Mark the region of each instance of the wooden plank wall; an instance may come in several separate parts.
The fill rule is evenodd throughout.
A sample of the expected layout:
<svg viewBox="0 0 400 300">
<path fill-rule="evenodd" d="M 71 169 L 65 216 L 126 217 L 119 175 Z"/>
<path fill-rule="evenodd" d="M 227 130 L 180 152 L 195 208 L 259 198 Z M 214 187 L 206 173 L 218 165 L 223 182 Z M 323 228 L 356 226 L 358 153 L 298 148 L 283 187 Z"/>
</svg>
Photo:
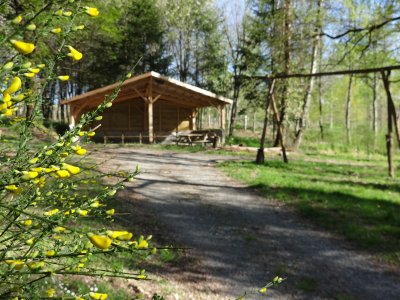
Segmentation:
<svg viewBox="0 0 400 300">
<path fill-rule="evenodd" d="M 101 127 L 96 132 L 101 136 L 109 134 L 123 133 L 128 135 L 141 133 L 147 135 L 148 128 L 147 121 L 147 109 L 144 101 L 140 99 L 125 101 L 121 103 L 116 103 L 104 112 L 102 121 L 96 123 L 90 127 L 94 127 L 101 123 Z M 154 122 L 153 120 L 155 134 L 159 136 L 171 133 L 177 131 L 190 130 L 190 118 L 192 111 L 192 109 L 184 107 L 180 107 L 176 104 L 160 99 L 154 105 Z"/>
</svg>

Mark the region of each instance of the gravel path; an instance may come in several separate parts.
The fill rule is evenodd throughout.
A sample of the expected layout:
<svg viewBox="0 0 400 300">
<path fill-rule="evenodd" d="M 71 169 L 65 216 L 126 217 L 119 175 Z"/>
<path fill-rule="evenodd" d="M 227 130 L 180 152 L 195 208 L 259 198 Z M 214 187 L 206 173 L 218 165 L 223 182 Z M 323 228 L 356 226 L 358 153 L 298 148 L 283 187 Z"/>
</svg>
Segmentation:
<svg viewBox="0 0 400 300">
<path fill-rule="evenodd" d="M 110 158 L 107 165 L 118 166 L 122 169 L 132 169 L 140 163 L 142 172 L 125 192 L 130 201 L 140 203 L 140 208 L 160 220 L 165 231 L 191 249 L 190 253 L 199 262 L 189 263 L 162 276 L 174 282 L 174 290 L 167 299 L 233 299 L 246 291 L 250 291 L 247 299 L 266 299 L 251 292 L 273 278 L 276 274 L 283 274 L 288 278 L 282 285 L 268 291 L 269 299 L 400 299 L 400 272 L 374 263 L 368 256 L 362 255 L 352 250 L 343 242 L 324 232 L 320 231 L 286 207 L 268 200 L 228 177 L 215 167 L 215 162 L 235 158 L 197 153 L 190 154 L 146 149 L 124 148 L 106 149 L 100 151 L 102 156 Z"/>
</svg>

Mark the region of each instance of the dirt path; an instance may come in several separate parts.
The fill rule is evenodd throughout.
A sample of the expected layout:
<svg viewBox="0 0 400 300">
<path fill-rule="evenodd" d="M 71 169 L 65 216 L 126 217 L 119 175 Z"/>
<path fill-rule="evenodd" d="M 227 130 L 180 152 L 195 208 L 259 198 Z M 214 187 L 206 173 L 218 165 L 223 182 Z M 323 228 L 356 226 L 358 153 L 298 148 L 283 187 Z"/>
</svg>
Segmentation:
<svg viewBox="0 0 400 300">
<path fill-rule="evenodd" d="M 239 183 L 229 178 L 213 166 L 215 162 L 232 158 L 199 153 L 189 154 L 144 149 L 126 148 L 106 149 L 101 151 L 101 155 L 109 158 L 115 155 L 107 164 L 111 166 L 118 166 L 122 169 L 132 169 L 140 163 L 142 172 L 135 182 L 125 191 L 125 196 L 128 200 L 127 209 L 139 210 L 141 214 L 158 221 L 155 225 L 175 241 L 191 248 L 187 262 L 176 267 L 171 267 L 169 272 L 159 270 L 156 275 L 157 284 L 145 284 L 142 289 L 155 288 L 160 294 L 167 295 L 167 299 L 234 299 L 246 290 L 251 291 L 261 286 L 279 273 L 288 278 L 280 287 L 269 290 L 269 299 L 400 299 L 400 279 L 399 272 L 392 271 L 372 262 L 370 258 L 346 248 L 342 242 L 308 224 L 284 206 L 268 201 Z M 256 294 L 251 294 L 247 299 L 266 299 Z"/>
</svg>

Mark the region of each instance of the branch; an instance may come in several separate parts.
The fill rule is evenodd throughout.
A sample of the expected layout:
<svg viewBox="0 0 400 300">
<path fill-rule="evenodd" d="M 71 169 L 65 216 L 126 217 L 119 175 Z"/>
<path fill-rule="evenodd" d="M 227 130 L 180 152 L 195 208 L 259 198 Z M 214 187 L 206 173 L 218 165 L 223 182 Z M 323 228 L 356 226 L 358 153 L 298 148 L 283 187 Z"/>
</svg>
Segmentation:
<svg viewBox="0 0 400 300">
<path fill-rule="evenodd" d="M 396 16 L 396 17 L 391 18 L 384 21 L 380 23 L 371 25 L 371 26 L 366 27 L 362 28 L 355 28 L 349 29 L 346 31 L 337 35 L 331 35 L 327 33 L 323 32 L 320 33 L 320 36 L 325 36 L 331 39 L 338 39 L 343 37 L 351 33 L 355 33 L 363 31 L 366 31 L 371 32 L 375 30 L 379 29 L 389 23 L 400 20 L 400 16 Z"/>
</svg>

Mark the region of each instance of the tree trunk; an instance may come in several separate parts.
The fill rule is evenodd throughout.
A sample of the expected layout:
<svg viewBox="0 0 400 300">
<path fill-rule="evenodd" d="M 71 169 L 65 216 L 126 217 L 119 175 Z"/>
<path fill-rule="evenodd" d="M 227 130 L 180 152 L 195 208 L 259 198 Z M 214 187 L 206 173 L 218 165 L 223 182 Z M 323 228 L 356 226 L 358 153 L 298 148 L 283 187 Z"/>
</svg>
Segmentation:
<svg viewBox="0 0 400 300">
<path fill-rule="evenodd" d="M 299 126 L 295 136 L 294 147 L 297 150 L 300 146 L 307 124 L 310 106 L 312 97 L 312 93 L 315 80 L 315 77 L 310 77 L 308 81 L 304 98 L 303 107 L 302 113 L 299 122 Z M 317 59 L 319 47 L 321 26 L 321 8 L 322 0 L 319 0 L 317 4 L 317 11 L 315 37 L 313 43 L 311 60 L 310 73 L 312 74 L 317 71 Z"/>
<path fill-rule="evenodd" d="M 284 48 L 283 50 L 284 56 L 284 74 L 290 74 L 291 56 L 291 24 L 292 0 L 284 0 L 284 13 L 285 11 L 284 20 L 283 38 L 284 44 L 283 43 Z M 274 141 L 274 146 L 278 146 L 280 144 L 280 140 L 284 139 L 284 131 L 284 125 L 286 117 L 286 110 L 288 94 L 289 90 L 288 88 L 289 80 L 283 82 L 282 96 L 280 103 L 280 112 L 279 119 L 277 127 L 282 129 L 278 130 L 275 142 Z"/>
<path fill-rule="evenodd" d="M 346 106 L 346 131 L 347 143 L 350 144 L 351 144 L 351 131 L 350 133 L 351 127 L 351 99 L 352 85 L 353 75 L 350 75 L 349 80 L 347 93 Z"/>
<path fill-rule="evenodd" d="M 377 89 L 377 75 L 378 74 L 374 73 L 373 82 L 373 128 L 374 136 L 376 136 L 378 131 L 378 108 Z"/>
<path fill-rule="evenodd" d="M 319 120 L 320 136 L 322 142 L 324 140 L 324 136 L 323 117 L 323 107 L 322 90 L 321 77 L 319 77 L 318 82 L 318 94 L 319 112 Z"/>
<path fill-rule="evenodd" d="M 387 97 L 387 119 L 388 125 L 386 139 L 386 145 L 388 165 L 388 172 L 390 177 L 394 177 L 395 175 L 394 171 L 393 154 L 392 144 L 393 122 L 393 102 L 390 90 L 390 81 L 389 79 L 390 75 L 390 71 L 384 72 L 386 71 L 382 71 L 381 74 L 382 74 L 382 78 Z"/>
<path fill-rule="evenodd" d="M 268 111 L 274 90 L 275 81 L 273 80 L 269 82 L 269 88 L 267 97 L 265 103 L 265 111 L 263 128 L 261 137 L 260 142 L 260 146 L 257 153 L 256 162 L 258 164 L 264 164 L 264 147 L 268 122 Z"/>
<path fill-rule="evenodd" d="M 234 76 L 233 81 L 234 79 L 233 90 L 233 102 L 231 108 L 230 123 L 228 136 L 231 137 L 233 134 L 237 116 L 237 104 L 239 96 L 240 88 L 240 84 L 239 77 L 237 73 L 237 66 L 235 66 L 234 69 Z"/>
</svg>

